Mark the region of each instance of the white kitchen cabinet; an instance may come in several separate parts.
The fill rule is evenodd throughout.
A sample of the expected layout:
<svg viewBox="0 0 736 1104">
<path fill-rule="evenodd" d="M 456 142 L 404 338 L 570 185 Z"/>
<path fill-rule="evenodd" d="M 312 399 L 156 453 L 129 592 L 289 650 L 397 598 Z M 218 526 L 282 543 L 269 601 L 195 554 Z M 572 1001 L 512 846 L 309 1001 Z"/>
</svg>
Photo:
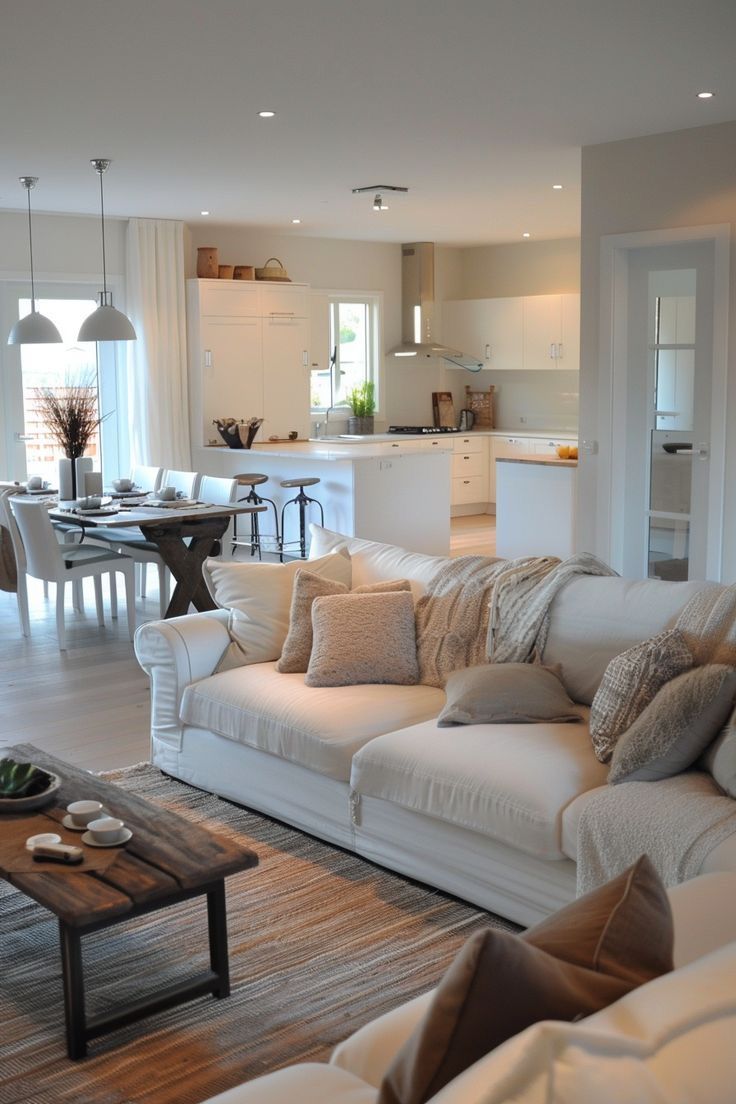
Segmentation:
<svg viewBox="0 0 736 1104">
<path fill-rule="evenodd" d="M 442 306 L 442 341 L 469 356 L 476 357 L 490 369 L 499 370 L 517 370 L 522 368 L 522 298 L 495 298 L 491 299 L 446 301 Z"/>
<path fill-rule="evenodd" d="M 496 502 L 496 460 L 501 457 L 510 457 L 526 454 L 531 451 L 530 438 L 511 436 L 495 437 L 491 438 L 491 452 L 489 470 L 489 502 Z"/>
<path fill-rule="evenodd" d="M 530 439 L 530 445 L 529 452 L 540 455 L 557 455 L 557 448 L 560 446 L 577 446 L 577 441 L 566 439 Z"/>
<path fill-rule="evenodd" d="M 260 431 L 261 441 L 272 435 L 284 438 L 292 431 L 296 430 L 300 438 L 308 438 L 310 426 L 310 385 L 308 339 L 308 324 L 306 319 L 275 313 L 262 320 L 263 408 L 264 423 Z"/>
<path fill-rule="evenodd" d="M 254 281 L 187 280 L 190 410 L 191 437 L 194 446 L 220 438 L 212 424 L 213 418 L 232 417 L 239 418 L 264 417 L 264 423 L 259 432 L 260 441 L 271 435 L 285 436 L 296 429 L 300 437 L 308 437 L 310 417 L 309 358 L 310 331 L 308 286 L 279 283 L 265 286 Z"/>
<path fill-rule="evenodd" d="M 463 435 L 461 438 L 454 437 L 452 443 L 453 450 L 452 463 L 452 484 L 451 505 L 486 504 L 489 500 L 489 438 L 483 436 Z"/>
<path fill-rule="evenodd" d="M 579 294 L 548 295 L 470 300 L 450 300 L 442 303 L 442 339 L 444 343 L 480 360 L 487 368 L 495 370 L 543 370 L 560 368 L 579 369 Z"/>
</svg>

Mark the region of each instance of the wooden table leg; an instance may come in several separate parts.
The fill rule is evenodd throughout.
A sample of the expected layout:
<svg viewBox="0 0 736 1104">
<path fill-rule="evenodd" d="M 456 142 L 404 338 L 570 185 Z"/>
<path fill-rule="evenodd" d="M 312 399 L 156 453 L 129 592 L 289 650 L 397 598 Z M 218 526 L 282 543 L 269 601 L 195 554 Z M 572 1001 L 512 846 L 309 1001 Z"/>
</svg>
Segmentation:
<svg viewBox="0 0 736 1104">
<path fill-rule="evenodd" d="M 63 921 L 59 920 L 60 943 L 66 1027 L 67 1050 L 69 1058 L 74 1060 L 85 1057 L 87 1053 L 87 1042 L 81 938 L 78 932 Z"/>
<path fill-rule="evenodd" d="M 210 958 L 211 969 L 218 976 L 218 986 L 213 990 L 215 997 L 224 998 L 230 995 L 229 963 L 228 954 L 225 888 L 224 879 L 218 882 L 214 888 L 207 893 L 208 922 Z"/>
<path fill-rule="evenodd" d="M 148 539 L 155 541 L 162 557 L 176 582 L 164 617 L 168 618 L 187 614 L 191 602 L 199 612 L 217 609 L 202 578 L 202 564 L 211 553 L 215 542 L 221 539 L 227 529 L 230 518 L 226 516 L 185 523 L 181 530 L 166 526 L 149 526 L 141 527 Z M 186 545 L 184 537 L 191 537 L 190 543 Z"/>
</svg>

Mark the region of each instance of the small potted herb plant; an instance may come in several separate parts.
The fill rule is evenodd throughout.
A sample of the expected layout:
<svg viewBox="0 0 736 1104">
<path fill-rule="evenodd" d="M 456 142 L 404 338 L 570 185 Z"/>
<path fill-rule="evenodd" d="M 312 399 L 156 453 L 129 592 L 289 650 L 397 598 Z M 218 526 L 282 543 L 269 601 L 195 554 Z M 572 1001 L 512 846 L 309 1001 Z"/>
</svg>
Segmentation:
<svg viewBox="0 0 736 1104">
<path fill-rule="evenodd" d="M 352 416 L 348 418 L 348 434 L 372 434 L 374 430 L 374 417 L 376 405 L 375 400 L 375 384 L 371 381 L 365 381 L 347 394 L 347 402 L 352 410 Z"/>
</svg>

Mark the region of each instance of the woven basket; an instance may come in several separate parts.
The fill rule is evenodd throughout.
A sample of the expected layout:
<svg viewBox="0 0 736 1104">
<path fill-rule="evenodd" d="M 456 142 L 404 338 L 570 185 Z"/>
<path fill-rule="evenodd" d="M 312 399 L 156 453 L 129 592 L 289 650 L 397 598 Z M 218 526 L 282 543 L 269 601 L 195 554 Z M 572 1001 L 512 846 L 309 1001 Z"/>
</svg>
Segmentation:
<svg viewBox="0 0 736 1104">
<path fill-rule="evenodd" d="M 264 267 L 256 267 L 255 272 L 255 278 L 258 280 L 265 280 L 287 282 L 291 282 L 286 269 L 282 266 L 282 262 L 277 258 L 271 257 L 265 263 Z"/>
</svg>

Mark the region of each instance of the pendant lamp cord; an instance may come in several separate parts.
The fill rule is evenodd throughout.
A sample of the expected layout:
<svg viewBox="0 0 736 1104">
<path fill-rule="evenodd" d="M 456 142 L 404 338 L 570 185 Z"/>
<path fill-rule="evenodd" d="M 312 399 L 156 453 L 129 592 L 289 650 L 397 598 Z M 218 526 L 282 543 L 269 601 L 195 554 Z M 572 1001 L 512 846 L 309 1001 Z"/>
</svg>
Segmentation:
<svg viewBox="0 0 736 1104">
<path fill-rule="evenodd" d="M 29 240 L 30 260 L 30 267 L 32 298 L 31 310 L 35 313 L 35 288 L 33 262 L 32 229 L 31 209 L 30 188 L 27 188 L 28 212 Z"/>
<path fill-rule="evenodd" d="M 103 181 L 103 172 L 99 171 L 100 189 L 101 211 L 102 245 L 103 277 L 103 303 L 107 304 L 106 271 L 105 233 L 104 206 Z"/>
</svg>

